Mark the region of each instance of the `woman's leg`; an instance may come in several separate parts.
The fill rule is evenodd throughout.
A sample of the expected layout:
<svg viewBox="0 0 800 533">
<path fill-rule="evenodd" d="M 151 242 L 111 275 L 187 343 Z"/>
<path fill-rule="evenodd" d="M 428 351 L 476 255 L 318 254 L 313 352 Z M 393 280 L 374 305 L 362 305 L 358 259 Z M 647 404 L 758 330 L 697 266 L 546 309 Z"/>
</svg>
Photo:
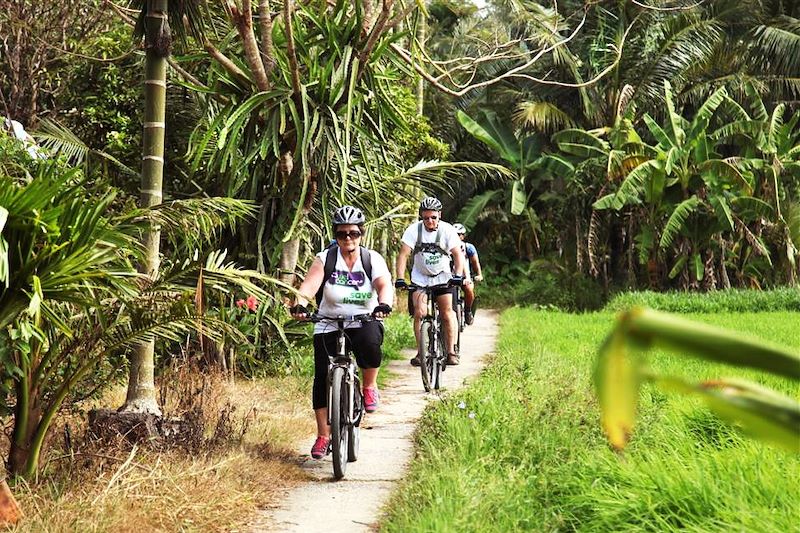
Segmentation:
<svg viewBox="0 0 800 533">
<path fill-rule="evenodd" d="M 331 333 L 321 334 L 314 335 L 313 343 L 314 345 L 314 352 L 315 370 L 312 393 L 312 401 L 317 427 L 317 435 L 328 438 L 330 435 L 330 428 L 327 421 L 327 377 L 329 360 L 328 353 L 335 353 L 338 334 L 336 331 Z"/>
</svg>

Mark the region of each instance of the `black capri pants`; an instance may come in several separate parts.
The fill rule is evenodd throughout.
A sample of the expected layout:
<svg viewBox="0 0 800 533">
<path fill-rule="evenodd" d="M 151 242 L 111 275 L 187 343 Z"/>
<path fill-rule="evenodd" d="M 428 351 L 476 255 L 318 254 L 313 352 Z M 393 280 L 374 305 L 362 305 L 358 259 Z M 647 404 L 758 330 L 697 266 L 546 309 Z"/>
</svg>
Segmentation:
<svg viewBox="0 0 800 533">
<path fill-rule="evenodd" d="M 352 351 L 359 367 L 363 369 L 379 368 L 382 361 L 382 354 L 381 347 L 384 337 L 384 330 L 383 323 L 379 321 L 364 322 L 360 328 L 350 328 L 345 330 L 346 348 Z M 327 377 L 329 362 L 329 354 L 334 356 L 337 352 L 338 331 L 315 334 L 313 339 L 315 366 L 315 372 L 312 393 L 312 403 L 314 409 L 327 407 Z"/>
</svg>

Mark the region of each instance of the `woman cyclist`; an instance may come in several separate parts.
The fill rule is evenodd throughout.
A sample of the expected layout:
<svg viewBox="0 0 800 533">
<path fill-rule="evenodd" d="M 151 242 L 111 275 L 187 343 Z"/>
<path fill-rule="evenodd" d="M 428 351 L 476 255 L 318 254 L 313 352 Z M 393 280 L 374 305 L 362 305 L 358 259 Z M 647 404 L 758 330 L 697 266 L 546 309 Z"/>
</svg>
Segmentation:
<svg viewBox="0 0 800 533">
<path fill-rule="evenodd" d="M 335 211 L 333 218 L 333 229 L 336 240 L 336 260 L 332 273 L 325 280 L 325 263 L 330 249 L 319 252 L 298 291 L 299 295 L 290 311 L 294 318 L 301 319 L 308 315 L 307 305 L 322 286 L 322 297 L 318 305 L 319 314 L 326 316 L 349 316 L 371 313 L 377 318 L 383 318 L 392 311 L 390 304 L 394 297 L 391 275 L 384 259 L 376 251 L 364 249 L 363 253 L 368 254 L 372 269 L 365 268 L 360 244 L 364 229 L 365 217 L 361 210 L 352 206 L 343 206 Z M 310 454 L 315 459 L 321 458 L 330 451 L 330 428 L 327 421 L 327 377 L 330 354 L 336 353 L 338 333 L 336 326 L 325 322 L 315 324 L 313 341 L 315 365 L 312 399 L 317 428 L 317 437 Z M 378 406 L 377 374 L 382 361 L 383 323 L 376 321 L 362 323 L 356 321 L 345 324 L 348 349 L 352 351 L 362 372 L 364 408 L 367 413 L 374 412 Z"/>
</svg>

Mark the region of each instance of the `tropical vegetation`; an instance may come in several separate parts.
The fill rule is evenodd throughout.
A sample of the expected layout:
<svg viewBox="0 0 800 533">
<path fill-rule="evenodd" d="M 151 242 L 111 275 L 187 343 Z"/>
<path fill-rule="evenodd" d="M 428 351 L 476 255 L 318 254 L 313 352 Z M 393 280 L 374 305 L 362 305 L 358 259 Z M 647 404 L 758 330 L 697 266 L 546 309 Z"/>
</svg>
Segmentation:
<svg viewBox="0 0 800 533">
<path fill-rule="evenodd" d="M 487 473 L 503 464 L 520 474 L 512 480 L 538 499 L 530 514 L 506 523 L 498 516 L 523 506 L 513 500 L 481 515 L 450 516 L 451 524 L 535 528 L 626 529 L 730 524 L 731 487 L 698 488 L 723 502 L 706 516 L 693 515 L 691 495 L 679 491 L 703 480 L 668 477 L 693 448 L 717 450 L 697 459 L 696 469 L 722 469 L 765 453 L 777 465 L 779 458 L 693 410 L 690 424 L 677 400 L 645 389 L 636 435 L 653 448 L 632 444 L 643 466 L 662 465 L 663 482 L 679 492 L 650 509 L 591 506 L 602 492 L 624 483 L 644 491 L 653 480 L 613 462 L 590 419 L 599 416 L 586 389 L 591 339 L 600 344 L 609 314 L 583 316 L 573 336 L 524 331 L 520 323 L 543 321 L 557 333 L 576 321 L 559 311 L 618 310 L 646 304 L 669 312 L 705 311 L 702 321 L 730 321 L 747 330 L 742 313 L 761 311 L 783 341 L 779 322 L 797 310 L 800 268 L 800 5 L 774 0 L 531 1 L 493 0 L 479 6 L 468 0 L 309 0 L 147 0 L 32 3 L 26 0 L 0 0 L 0 333 L 0 413 L 11 434 L 6 464 L 12 477 L 35 479 L 62 420 L 91 402 L 159 418 L 181 364 L 197 379 L 221 374 L 261 379 L 308 373 L 308 337 L 284 310 L 315 254 L 331 241 L 331 211 L 342 204 L 358 205 L 367 213 L 365 242 L 393 263 L 402 229 L 415 218 L 418 199 L 432 193 L 444 199 L 444 219 L 463 223 L 480 251 L 486 282 L 478 290 L 482 304 L 534 306 L 542 312 L 513 310 L 505 320 L 504 349 L 518 356 L 518 362 L 501 354 L 492 371 L 499 380 L 514 374 L 533 381 L 502 385 L 515 392 L 503 401 L 477 391 L 481 409 L 516 402 L 541 407 L 543 419 L 513 418 L 560 428 L 533 460 L 516 455 L 524 432 L 504 434 L 511 447 L 493 454 L 471 441 L 479 425 L 448 402 L 427 418 L 428 427 L 454 430 Z M 617 351 L 615 361 L 641 361 L 636 380 L 685 379 L 679 389 L 702 390 L 706 362 L 679 373 L 648 374 L 643 363 L 680 367 L 667 356 Z M 415 473 L 410 486 L 465 499 L 465 473 L 452 471 L 451 488 L 427 487 L 423 473 Z M 442 468 L 471 462 L 422 440 L 423 455 Z M 637 344 L 637 310 L 614 333 L 622 345 Z M 195 440 L 210 442 L 215 429 L 191 408 Z M 661 416 L 698 430 L 689 436 L 653 422 Z M 531 357 L 563 353 L 546 376 Z M 768 465 L 748 481 L 758 486 L 778 470 Z M 563 396 L 576 403 L 569 422 L 561 420 Z M 20 124 L 32 133 L 38 146 L 15 139 Z M 779 530 L 790 522 L 779 509 L 770 523 Z M 572 383 L 567 396 L 541 383 Z M 572 459 L 586 462 L 573 476 L 564 470 Z M 768 386 L 787 392 L 780 378 L 762 377 Z M 768 498 L 751 494 L 753 508 L 766 508 Z M 405 529 L 397 510 L 386 527 Z M 125 399 L 104 396 L 120 386 L 128 391 Z M 648 402 L 675 406 L 659 415 Z M 675 464 L 657 458 L 665 450 L 676 454 Z M 773 502 L 792 497 L 777 485 Z M 558 440 L 573 430 L 585 440 Z M 444 516 L 421 522 L 438 529 Z M 190 399 L 204 394 L 180 389 Z M 501 438 L 487 429 L 487 442 Z"/>
</svg>

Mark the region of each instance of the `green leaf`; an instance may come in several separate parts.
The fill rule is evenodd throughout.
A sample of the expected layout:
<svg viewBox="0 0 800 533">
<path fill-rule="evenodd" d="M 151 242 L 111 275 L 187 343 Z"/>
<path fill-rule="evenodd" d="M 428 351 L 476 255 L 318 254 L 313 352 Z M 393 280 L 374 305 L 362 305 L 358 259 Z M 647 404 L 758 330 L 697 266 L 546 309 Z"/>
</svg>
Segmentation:
<svg viewBox="0 0 800 533">
<path fill-rule="evenodd" d="M 659 243 L 659 247 L 662 251 L 667 249 L 671 245 L 675 238 L 684 227 L 688 218 L 694 211 L 701 202 L 695 195 L 679 203 L 672 212 L 662 232 L 661 238 Z"/>
<path fill-rule="evenodd" d="M 668 275 L 669 279 L 673 279 L 679 275 L 682 271 L 687 263 L 688 259 L 688 256 L 684 254 L 679 257 L 674 264 Z"/>
<path fill-rule="evenodd" d="M 488 111 L 482 111 L 478 120 L 474 120 L 461 110 L 457 112 L 457 120 L 470 134 L 490 147 L 501 157 L 513 165 L 515 169 L 519 168 L 521 161 L 521 153 L 518 139 L 506 125 L 502 123 L 494 112 Z"/>
<path fill-rule="evenodd" d="M 520 215 L 524 210 L 527 204 L 527 198 L 524 183 L 520 180 L 516 180 L 512 182 L 511 197 L 511 213 L 514 215 Z"/>
<path fill-rule="evenodd" d="M 601 157 L 605 158 L 610 148 L 607 142 L 593 134 L 585 130 L 579 129 L 565 129 L 556 133 L 551 137 L 551 141 L 556 144 L 561 151 L 584 158 Z"/>
<path fill-rule="evenodd" d="M 758 369 L 796 380 L 800 380 L 800 354 L 767 341 L 748 337 L 733 331 L 700 323 L 654 310 L 637 308 L 635 314 L 632 310 L 628 315 L 630 322 L 626 329 L 631 336 L 648 345 L 659 345 L 699 358 L 739 366 Z"/>
<path fill-rule="evenodd" d="M 457 218 L 468 230 L 472 230 L 478 219 L 479 215 L 485 211 L 487 206 L 491 203 L 498 200 L 503 193 L 500 189 L 486 191 L 479 195 L 473 197 L 469 199 L 459 213 Z"/>
<path fill-rule="evenodd" d="M 698 253 L 694 253 L 691 257 L 692 263 L 694 270 L 693 272 L 696 280 L 701 281 L 704 276 L 704 266 L 701 255 Z"/>
<path fill-rule="evenodd" d="M 734 231 L 734 222 L 730 207 L 725 197 L 720 195 L 716 195 L 709 198 L 709 201 L 713 208 L 720 226 L 723 230 L 730 231 Z"/>
<path fill-rule="evenodd" d="M 630 356 L 628 342 L 622 329 L 617 327 L 605 340 L 600 349 L 594 374 L 594 379 L 601 412 L 601 424 L 613 448 L 617 450 L 624 449 L 633 430 L 638 403 L 641 374 L 639 361 Z"/>
</svg>

